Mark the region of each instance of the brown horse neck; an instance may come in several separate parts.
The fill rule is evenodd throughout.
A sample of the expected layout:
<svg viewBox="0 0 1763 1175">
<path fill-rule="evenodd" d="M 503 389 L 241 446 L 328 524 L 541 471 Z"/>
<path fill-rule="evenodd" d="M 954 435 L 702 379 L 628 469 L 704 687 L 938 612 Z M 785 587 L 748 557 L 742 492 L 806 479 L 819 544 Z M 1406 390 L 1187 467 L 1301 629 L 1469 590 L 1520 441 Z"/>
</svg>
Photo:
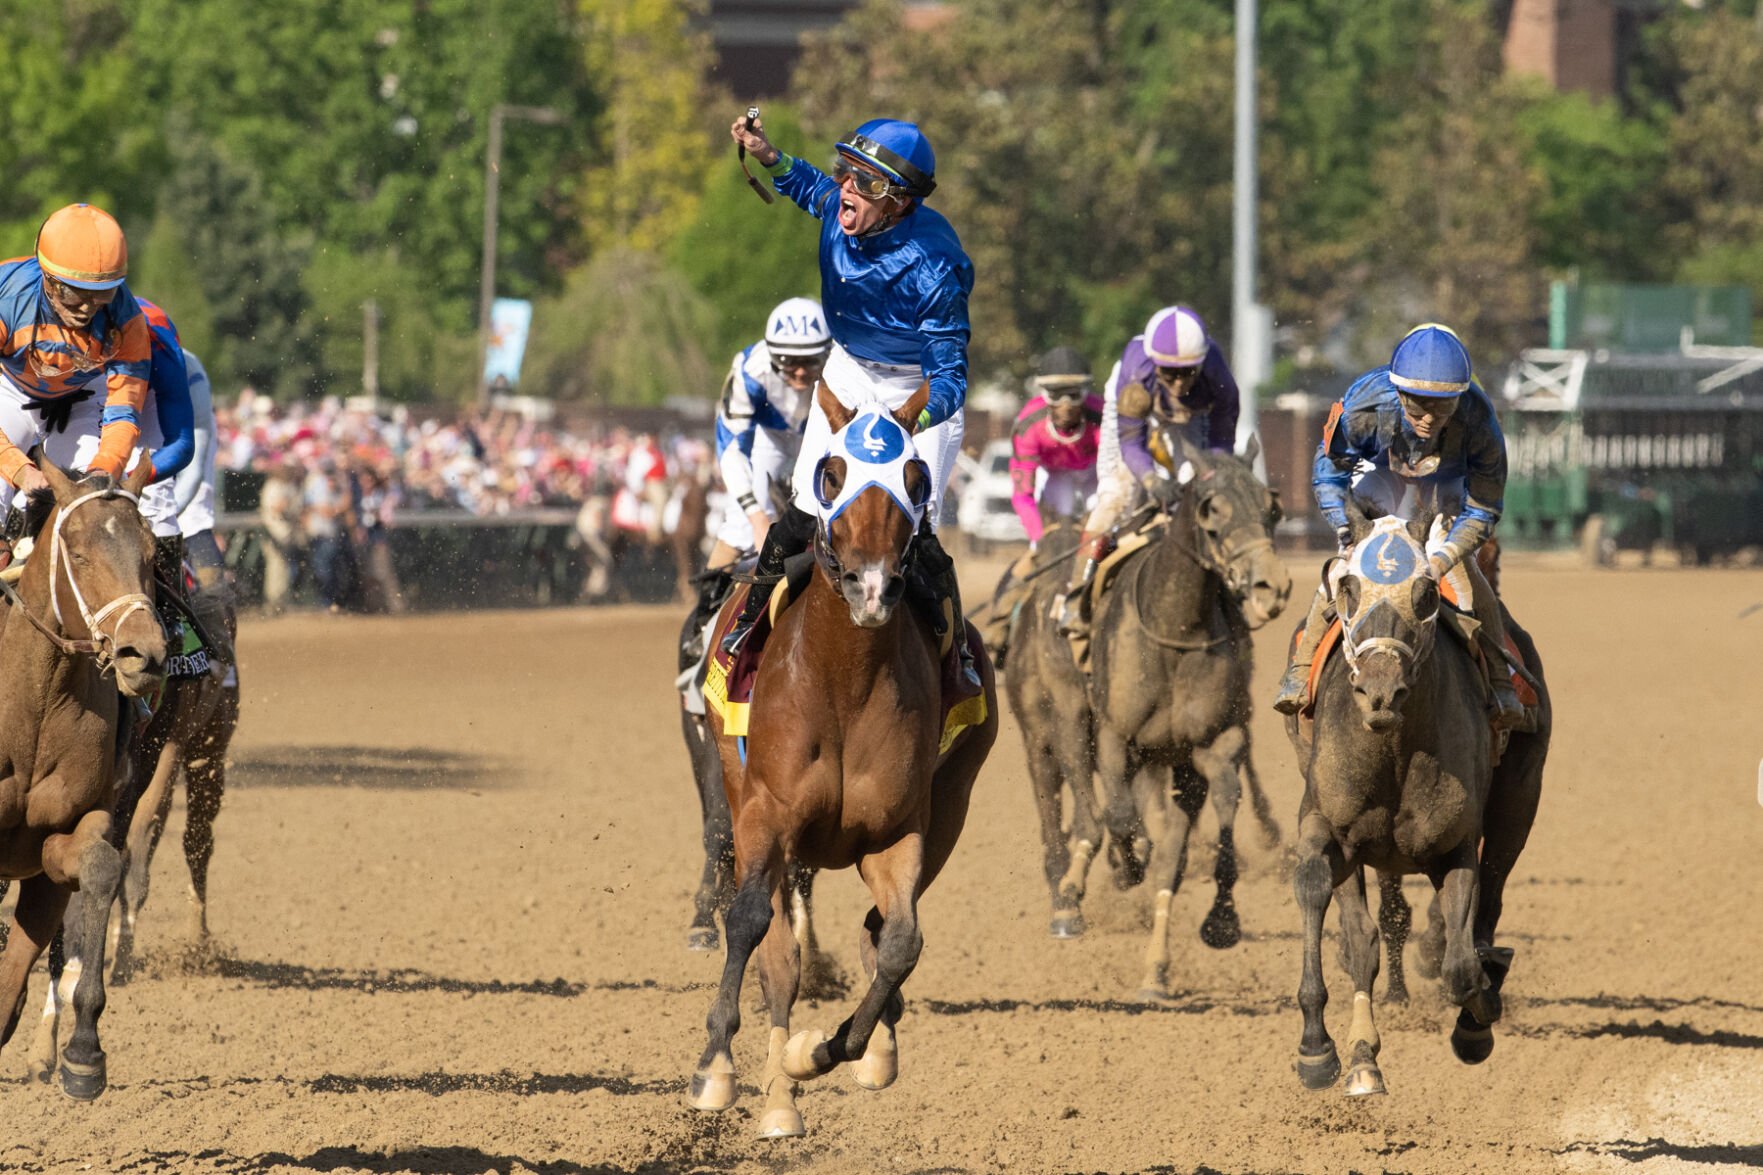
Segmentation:
<svg viewBox="0 0 1763 1175">
<path fill-rule="evenodd" d="M 827 668 L 829 678 L 845 692 L 867 696 L 876 677 L 884 670 L 897 670 L 904 652 L 912 603 L 903 596 L 885 624 L 875 628 L 864 628 L 852 623 L 848 604 L 822 568 L 816 566 L 800 603 L 802 614 L 800 628 L 804 643 L 822 649 L 837 649 L 840 656 L 813 658 L 813 663 Z"/>
</svg>

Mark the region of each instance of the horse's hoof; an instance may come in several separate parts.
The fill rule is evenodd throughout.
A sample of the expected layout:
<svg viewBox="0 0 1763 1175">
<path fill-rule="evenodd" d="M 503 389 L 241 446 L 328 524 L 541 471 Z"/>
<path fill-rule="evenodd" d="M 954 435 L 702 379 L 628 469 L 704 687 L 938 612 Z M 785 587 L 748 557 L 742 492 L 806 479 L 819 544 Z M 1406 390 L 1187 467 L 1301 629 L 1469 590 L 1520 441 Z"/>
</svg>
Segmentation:
<svg viewBox="0 0 1763 1175">
<path fill-rule="evenodd" d="M 693 951 L 714 951 L 719 949 L 720 944 L 719 933 L 715 927 L 692 927 L 688 932 L 686 940 L 686 949 Z"/>
<path fill-rule="evenodd" d="M 1240 941 L 1241 933 L 1239 919 L 1234 911 L 1210 914 L 1200 928 L 1200 936 L 1204 944 L 1213 949 L 1228 949 L 1237 945 Z"/>
<path fill-rule="evenodd" d="M 1361 1063 L 1354 1066 L 1349 1072 L 1344 1095 L 1351 1097 L 1388 1094 L 1380 1071 L 1375 1064 Z"/>
<path fill-rule="evenodd" d="M 1495 1038 L 1491 1027 L 1477 1022 L 1467 1011 L 1461 1013 L 1451 1035 L 1451 1045 L 1454 1055 L 1465 1064 L 1479 1064 L 1487 1060 L 1494 1048 Z"/>
<path fill-rule="evenodd" d="M 74 1062 L 64 1055 L 61 1064 L 61 1080 L 63 1092 L 73 1100 L 88 1101 L 96 1099 L 107 1087 L 105 1055 L 99 1052 L 94 1063 L 87 1064 Z"/>
<path fill-rule="evenodd" d="M 1080 909 L 1056 910 L 1052 915 L 1049 926 L 1049 933 L 1054 939 L 1068 940 L 1082 937 L 1087 929 L 1086 921 Z"/>
<path fill-rule="evenodd" d="M 26 1070 L 27 1081 L 33 1079 L 45 1085 L 50 1084 L 55 1074 L 56 1062 L 54 1058 L 33 1058 L 28 1062 Z"/>
<path fill-rule="evenodd" d="M 806 1132 L 804 1122 L 799 1112 L 793 1107 L 768 1110 L 762 1115 L 759 1128 L 759 1137 L 769 1139 L 782 1139 L 802 1137 Z"/>
<path fill-rule="evenodd" d="M 1150 1004 L 1160 1004 L 1169 1001 L 1172 997 L 1167 985 L 1147 983 L 1139 988 L 1135 994 L 1135 998 L 1140 1002 Z"/>
<path fill-rule="evenodd" d="M 690 1085 L 690 1104 L 695 1109 L 711 1112 L 721 1112 L 731 1107 L 737 1099 L 736 1075 L 731 1069 L 727 1071 L 701 1070 L 693 1075 Z"/>
<path fill-rule="evenodd" d="M 854 1082 L 864 1090 L 877 1091 L 886 1089 L 896 1081 L 899 1072 L 897 1045 L 893 1039 L 884 1039 L 884 1032 L 879 1028 L 872 1037 L 864 1056 L 850 1066 Z"/>
<path fill-rule="evenodd" d="M 787 1042 L 781 1061 L 783 1071 L 795 1081 L 806 1081 L 821 1076 L 824 1072 L 815 1062 L 814 1055 L 818 1048 L 828 1039 L 822 1029 L 812 1028 L 797 1033 Z"/>
<path fill-rule="evenodd" d="M 1338 1054 L 1331 1042 L 1325 1053 L 1312 1058 L 1300 1052 L 1296 1067 L 1300 1079 L 1306 1088 L 1316 1090 L 1329 1088 L 1338 1080 L 1341 1070 Z"/>
</svg>

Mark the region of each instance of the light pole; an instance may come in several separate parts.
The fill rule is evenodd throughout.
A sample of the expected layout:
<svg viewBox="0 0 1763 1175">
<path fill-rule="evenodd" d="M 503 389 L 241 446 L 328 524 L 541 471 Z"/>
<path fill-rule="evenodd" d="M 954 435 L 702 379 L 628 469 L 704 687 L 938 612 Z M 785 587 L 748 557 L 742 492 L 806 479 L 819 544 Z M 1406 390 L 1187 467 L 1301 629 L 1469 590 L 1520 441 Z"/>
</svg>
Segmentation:
<svg viewBox="0 0 1763 1175">
<path fill-rule="evenodd" d="M 1271 376 L 1271 313 L 1256 300 L 1257 268 L 1257 165 L 1255 96 L 1256 83 L 1257 0 L 1235 0 L 1235 132 L 1233 180 L 1233 248 L 1232 365 L 1242 393 L 1242 407 L 1238 429 L 1239 442 L 1258 428 L 1258 390 Z"/>
<path fill-rule="evenodd" d="M 478 374 L 478 397 L 480 406 L 488 406 L 489 383 L 484 374 L 489 341 L 496 269 L 498 225 L 499 174 L 502 146 L 503 120 L 510 118 L 551 125 L 562 123 L 564 117 L 555 108 L 512 105 L 497 103 L 490 110 L 485 176 L 483 256 L 480 276 Z"/>
</svg>

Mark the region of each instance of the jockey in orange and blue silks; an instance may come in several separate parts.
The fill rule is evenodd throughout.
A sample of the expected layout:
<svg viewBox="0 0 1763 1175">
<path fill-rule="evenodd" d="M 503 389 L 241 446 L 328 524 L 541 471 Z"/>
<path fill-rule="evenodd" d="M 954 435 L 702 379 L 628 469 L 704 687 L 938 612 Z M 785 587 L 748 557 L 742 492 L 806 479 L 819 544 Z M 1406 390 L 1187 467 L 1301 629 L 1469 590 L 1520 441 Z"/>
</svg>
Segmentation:
<svg viewBox="0 0 1763 1175">
<path fill-rule="evenodd" d="M 935 153 L 917 125 L 893 118 L 867 121 L 837 143 L 833 176 L 772 146 L 758 121 L 743 118 L 731 125 L 731 136 L 769 171 L 775 189 L 822 222 L 819 246 L 821 298 L 834 344 L 822 375 L 822 385 L 848 409 L 875 401 L 899 414 L 921 385 L 928 385 L 928 404 L 906 426 L 930 474 L 931 496 L 914 552 L 913 562 L 960 617 L 959 595 L 952 562 L 935 536 L 943 492 L 960 447 L 967 385 L 968 299 L 974 282 L 974 269 L 949 221 L 923 203 L 935 189 Z M 833 435 L 824 412 L 812 407 L 793 479 L 795 500 L 768 533 L 755 574 L 760 578 L 725 645 L 734 649 L 756 620 L 788 556 L 808 547 L 815 528 L 814 471 Z M 979 682 L 963 640 L 957 640 L 972 685 Z"/>
<path fill-rule="evenodd" d="M 1505 665 L 1504 626 L 1500 606 L 1473 556 L 1492 535 L 1501 513 L 1507 472 L 1505 443 L 1492 402 L 1475 380 L 1467 349 L 1448 327 L 1426 323 L 1409 332 L 1396 347 L 1389 365 L 1362 375 L 1330 410 L 1314 465 L 1312 489 L 1344 552 L 1351 544 L 1346 503 L 1353 497 L 1387 515 L 1410 519 L 1423 510 L 1449 522 L 1426 543 L 1432 577 L 1451 581 L 1460 602 L 1471 604 L 1493 665 Z M 1288 715 L 1300 710 L 1315 650 L 1330 620 L 1326 589 L 1320 587 L 1274 706 Z M 1522 717 L 1522 708 L 1505 672 L 1491 674 L 1498 719 L 1509 724 Z"/>
<path fill-rule="evenodd" d="M 136 451 L 149 387 L 151 344 L 149 325 L 125 283 L 128 248 L 116 220 L 93 206 L 76 203 L 53 213 L 39 231 L 35 255 L 0 263 L 0 478 L 0 505 L 9 504 L 15 490 L 30 492 L 48 485 L 26 454 L 40 442 L 48 458 L 65 467 L 100 470 L 119 480 Z"/>
</svg>

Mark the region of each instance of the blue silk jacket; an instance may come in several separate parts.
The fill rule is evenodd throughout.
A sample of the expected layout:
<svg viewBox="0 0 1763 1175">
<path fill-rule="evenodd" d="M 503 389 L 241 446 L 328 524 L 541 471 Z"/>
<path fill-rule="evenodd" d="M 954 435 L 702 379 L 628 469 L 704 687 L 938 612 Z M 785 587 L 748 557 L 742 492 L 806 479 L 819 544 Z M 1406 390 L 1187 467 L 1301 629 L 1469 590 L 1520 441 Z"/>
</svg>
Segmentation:
<svg viewBox="0 0 1763 1175">
<path fill-rule="evenodd" d="M 1362 460 L 1433 490 L 1439 509 L 1456 515 L 1446 543 L 1465 554 L 1490 535 L 1502 512 L 1507 463 L 1504 438 L 1492 403 L 1476 382 L 1460 396 L 1458 408 L 1429 443 L 1421 441 L 1407 424 L 1386 366 L 1360 376 L 1331 410 L 1313 468 L 1313 486 L 1317 502 L 1329 524 L 1339 529 L 1347 524 L 1345 507 L 1355 469 Z"/>
<path fill-rule="evenodd" d="M 849 237 L 838 224 L 839 186 L 832 178 L 807 162 L 782 154 L 770 170 L 777 191 L 823 222 L 819 248 L 823 304 L 827 312 L 829 330 L 836 342 L 855 357 L 878 363 L 921 366 L 930 386 L 928 409 L 932 426 L 945 421 L 962 409 L 967 391 L 968 298 L 974 282 L 973 266 L 945 217 L 920 203 L 902 220 L 886 230 L 860 237 Z"/>
</svg>

